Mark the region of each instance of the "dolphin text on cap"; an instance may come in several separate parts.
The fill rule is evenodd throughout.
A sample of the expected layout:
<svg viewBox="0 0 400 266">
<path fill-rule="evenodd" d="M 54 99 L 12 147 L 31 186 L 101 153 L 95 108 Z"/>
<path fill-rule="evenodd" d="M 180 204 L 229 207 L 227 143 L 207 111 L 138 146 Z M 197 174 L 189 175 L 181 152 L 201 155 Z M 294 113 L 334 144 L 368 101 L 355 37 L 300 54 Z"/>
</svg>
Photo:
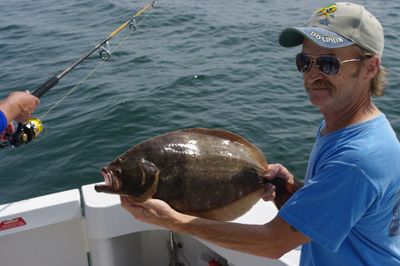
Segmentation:
<svg viewBox="0 0 400 266">
<path fill-rule="evenodd" d="M 320 40 L 325 43 L 340 43 L 344 42 L 343 38 L 332 36 L 321 36 L 320 34 L 313 31 L 313 32 L 310 33 L 311 36 L 318 40 Z"/>
</svg>

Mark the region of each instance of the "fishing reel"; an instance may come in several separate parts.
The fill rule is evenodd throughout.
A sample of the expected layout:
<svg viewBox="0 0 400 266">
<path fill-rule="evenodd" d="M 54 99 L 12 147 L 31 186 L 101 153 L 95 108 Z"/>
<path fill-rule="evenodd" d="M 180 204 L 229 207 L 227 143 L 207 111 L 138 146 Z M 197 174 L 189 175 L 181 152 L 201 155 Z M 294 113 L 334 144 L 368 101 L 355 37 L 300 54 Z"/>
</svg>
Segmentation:
<svg viewBox="0 0 400 266">
<path fill-rule="evenodd" d="M 11 135 L 10 142 L 11 145 L 17 147 L 23 144 L 26 144 L 32 140 L 37 138 L 42 131 L 43 129 L 43 125 L 41 121 L 39 119 L 35 118 L 31 118 L 25 123 L 19 123 L 16 131 Z"/>
<path fill-rule="evenodd" d="M 6 134 L 5 139 L 0 145 L 0 147 L 4 148 L 5 147 L 18 147 L 23 144 L 27 144 L 28 143 L 34 139 L 38 138 L 43 129 L 43 125 L 41 121 L 39 119 L 35 118 L 31 118 L 24 123 L 19 123 L 17 128 L 14 133 L 10 134 Z"/>
</svg>

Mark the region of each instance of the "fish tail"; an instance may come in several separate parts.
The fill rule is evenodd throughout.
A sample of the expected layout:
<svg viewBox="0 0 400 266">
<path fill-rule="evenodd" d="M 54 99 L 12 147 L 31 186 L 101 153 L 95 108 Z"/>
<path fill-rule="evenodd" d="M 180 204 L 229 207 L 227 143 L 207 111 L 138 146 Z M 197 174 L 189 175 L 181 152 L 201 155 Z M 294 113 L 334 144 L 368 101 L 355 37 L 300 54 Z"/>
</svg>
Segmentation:
<svg viewBox="0 0 400 266">
<path fill-rule="evenodd" d="M 289 199 L 295 192 L 303 186 L 302 182 L 296 179 L 295 179 L 293 184 L 286 181 L 286 180 L 280 178 L 276 178 L 272 180 L 267 180 L 265 179 L 267 183 L 270 183 L 275 186 L 276 195 L 275 198 L 274 202 L 277 208 L 280 209 Z"/>
</svg>

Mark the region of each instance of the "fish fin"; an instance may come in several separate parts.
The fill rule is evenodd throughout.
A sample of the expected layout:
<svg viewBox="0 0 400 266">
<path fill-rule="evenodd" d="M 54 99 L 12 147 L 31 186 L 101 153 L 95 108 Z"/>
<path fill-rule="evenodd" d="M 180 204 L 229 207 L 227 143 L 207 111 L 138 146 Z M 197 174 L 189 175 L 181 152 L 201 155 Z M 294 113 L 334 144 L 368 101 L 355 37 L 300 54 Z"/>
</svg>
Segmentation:
<svg viewBox="0 0 400 266">
<path fill-rule="evenodd" d="M 204 211 L 193 212 L 187 213 L 194 216 L 201 217 L 208 219 L 222 221 L 230 221 L 234 220 L 243 215 L 250 210 L 253 205 L 259 201 L 263 193 L 263 189 L 261 189 L 248 195 L 239 200 L 232 203 L 223 207 L 216 209 Z"/>
<path fill-rule="evenodd" d="M 276 189 L 276 195 L 274 200 L 275 206 L 279 209 L 284 205 L 295 192 L 303 186 L 302 182 L 296 179 L 294 180 L 294 184 L 290 183 L 283 179 L 279 178 L 275 178 L 275 179 L 267 181 L 265 181 L 274 185 Z"/>
<path fill-rule="evenodd" d="M 187 128 L 180 131 L 189 132 L 215 136 L 221 138 L 230 140 L 230 141 L 239 143 L 249 148 L 253 156 L 259 163 L 261 165 L 266 168 L 268 164 L 267 165 L 267 160 L 262 151 L 255 145 L 243 137 L 232 132 L 220 129 L 200 128 Z"/>
</svg>

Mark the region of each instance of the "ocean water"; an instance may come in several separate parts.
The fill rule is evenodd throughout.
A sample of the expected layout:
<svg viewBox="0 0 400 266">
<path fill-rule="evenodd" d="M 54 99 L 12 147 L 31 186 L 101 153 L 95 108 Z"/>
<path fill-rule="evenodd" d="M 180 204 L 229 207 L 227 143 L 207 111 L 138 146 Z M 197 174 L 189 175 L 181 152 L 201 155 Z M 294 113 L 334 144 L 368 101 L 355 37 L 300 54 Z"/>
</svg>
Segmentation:
<svg viewBox="0 0 400 266">
<path fill-rule="evenodd" d="M 83 185 L 103 181 L 99 169 L 136 143 L 158 134 L 173 130 L 190 127 L 222 128 L 240 134 L 258 146 L 272 163 L 282 163 L 299 178 L 303 177 L 317 127 L 321 119 L 318 110 L 311 106 L 304 92 L 301 75 L 295 69 L 294 56 L 300 48 L 281 48 L 277 41 L 279 33 L 284 27 L 304 24 L 312 11 L 328 4 L 332 1 L 240 0 L 160 0 L 157 7 L 142 20 L 137 30 L 127 37 L 128 30 L 123 31 L 111 41 L 112 56 L 110 61 L 103 63 L 95 54 L 62 79 L 57 86 L 43 96 L 35 117 L 42 117 L 46 129 L 39 139 L 17 149 L 4 149 L 0 151 L 0 204 L 79 187 Z M 137 10 L 145 5 L 147 1 L 109 0 L 90 1 L 86 0 L 54 1 L 40 0 L 0 0 L 0 98 L 15 90 L 34 90 L 49 78 L 66 68 L 125 21 Z M 400 1 L 352 1 L 364 5 L 379 18 L 385 29 L 385 49 L 382 63 L 390 70 L 390 83 L 384 96 L 376 99 L 376 104 L 389 118 L 398 136 L 400 136 L 400 56 L 398 28 Z M 55 103 L 68 93 L 96 67 L 96 71 L 54 108 Z"/>
</svg>

